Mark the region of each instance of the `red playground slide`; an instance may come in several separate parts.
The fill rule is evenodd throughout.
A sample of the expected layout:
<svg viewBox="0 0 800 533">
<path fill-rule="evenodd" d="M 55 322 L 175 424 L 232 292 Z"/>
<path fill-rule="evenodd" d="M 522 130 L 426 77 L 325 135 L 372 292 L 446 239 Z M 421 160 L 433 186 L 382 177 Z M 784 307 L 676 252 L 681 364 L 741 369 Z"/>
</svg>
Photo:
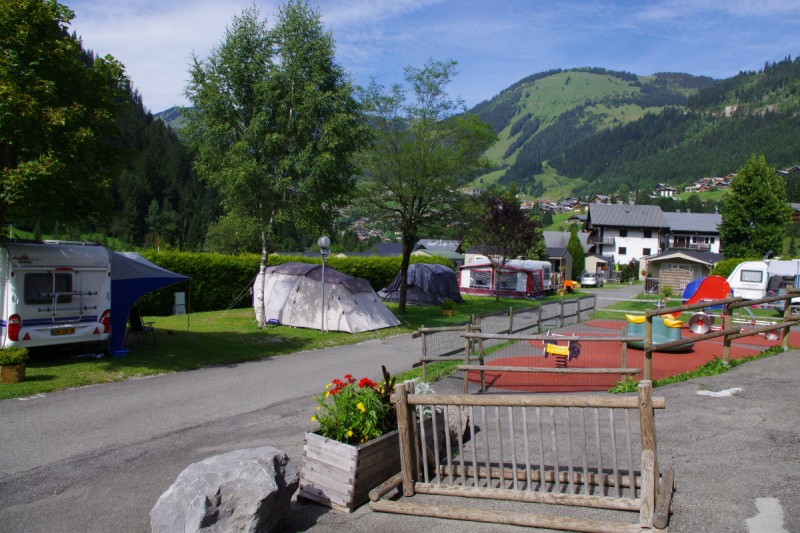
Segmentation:
<svg viewBox="0 0 800 533">
<path fill-rule="evenodd" d="M 700 279 L 695 292 L 683 303 L 686 305 L 709 300 L 719 300 L 727 298 L 731 292 L 730 286 L 725 277 L 713 275 Z M 676 320 L 680 313 L 674 313 L 672 317 Z M 685 291 L 684 297 L 688 296 Z"/>
</svg>

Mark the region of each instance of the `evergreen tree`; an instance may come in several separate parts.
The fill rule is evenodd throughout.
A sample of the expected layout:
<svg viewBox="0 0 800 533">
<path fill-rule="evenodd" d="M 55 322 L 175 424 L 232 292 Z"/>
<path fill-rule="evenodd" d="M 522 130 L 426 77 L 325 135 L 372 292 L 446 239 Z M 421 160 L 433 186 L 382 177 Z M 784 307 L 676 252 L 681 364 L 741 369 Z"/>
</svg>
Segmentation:
<svg viewBox="0 0 800 533">
<path fill-rule="evenodd" d="M 571 234 L 567 244 L 567 249 L 570 253 L 572 258 L 572 270 L 570 279 L 575 280 L 579 279 L 585 267 L 585 259 L 586 255 L 577 234 L 577 228 L 572 228 L 570 231 Z"/>
<path fill-rule="evenodd" d="M 722 220 L 719 228 L 721 241 L 724 247 L 724 253 L 729 257 L 745 257 L 762 256 L 770 252 L 777 255 L 783 250 L 783 238 L 785 226 L 789 221 L 790 209 L 786 201 L 784 183 L 773 167 L 768 167 L 764 155 L 751 157 L 737 173 L 723 202 L 721 210 Z"/>
</svg>

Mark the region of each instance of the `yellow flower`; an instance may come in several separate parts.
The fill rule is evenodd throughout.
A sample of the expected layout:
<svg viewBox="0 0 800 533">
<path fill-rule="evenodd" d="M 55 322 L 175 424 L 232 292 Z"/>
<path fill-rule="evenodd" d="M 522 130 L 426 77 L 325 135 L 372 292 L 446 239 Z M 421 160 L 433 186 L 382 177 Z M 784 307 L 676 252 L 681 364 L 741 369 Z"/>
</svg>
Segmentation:
<svg viewBox="0 0 800 533">
<path fill-rule="evenodd" d="M 325 388 L 328 389 L 332 386 L 332 383 L 328 383 Z"/>
<path fill-rule="evenodd" d="M 317 405 L 316 408 L 317 411 L 321 410 L 321 406 L 319 405 Z"/>
<path fill-rule="evenodd" d="M 360 402 L 357 405 L 357 407 L 362 413 L 366 411 L 364 404 Z"/>
<path fill-rule="evenodd" d="M 330 392 L 328 391 L 326 391 L 325 394 L 325 398 L 328 398 L 330 396 Z"/>
<path fill-rule="evenodd" d="M 311 422 L 315 422 L 317 419 L 317 417 L 316 416 L 312 416 L 311 418 Z"/>
<path fill-rule="evenodd" d="M 352 429 L 349 429 L 347 435 L 349 437 L 350 437 L 354 434 L 353 433 Z"/>
</svg>

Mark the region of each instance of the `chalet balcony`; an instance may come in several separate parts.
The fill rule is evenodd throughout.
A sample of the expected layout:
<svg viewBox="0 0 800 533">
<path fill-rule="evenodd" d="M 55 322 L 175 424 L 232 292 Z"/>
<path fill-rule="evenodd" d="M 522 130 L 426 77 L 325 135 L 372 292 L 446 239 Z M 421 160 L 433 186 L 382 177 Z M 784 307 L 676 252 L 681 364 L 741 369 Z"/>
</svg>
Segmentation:
<svg viewBox="0 0 800 533">
<path fill-rule="evenodd" d="M 679 250 L 702 251 L 711 251 L 711 244 L 707 243 L 671 243 L 668 248 L 668 250 Z"/>
<path fill-rule="evenodd" d="M 588 244 L 615 245 L 615 237 L 601 237 L 592 235 L 587 239 Z"/>
</svg>

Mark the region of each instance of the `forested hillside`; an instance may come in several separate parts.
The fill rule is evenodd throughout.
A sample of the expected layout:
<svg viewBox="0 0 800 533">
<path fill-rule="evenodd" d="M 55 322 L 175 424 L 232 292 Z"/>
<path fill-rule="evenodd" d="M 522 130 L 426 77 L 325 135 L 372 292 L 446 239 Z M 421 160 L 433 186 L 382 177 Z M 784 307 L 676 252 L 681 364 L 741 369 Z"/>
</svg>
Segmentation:
<svg viewBox="0 0 800 533">
<path fill-rule="evenodd" d="M 560 176 L 571 179 L 574 194 L 604 193 L 610 194 L 620 190 L 647 190 L 658 182 L 685 185 L 704 176 L 724 175 L 737 170 L 752 153 L 764 154 L 771 165 L 782 167 L 800 163 L 800 62 L 788 58 L 756 72 L 743 72 L 732 78 L 720 81 L 680 74 L 657 74 L 648 78 L 599 70 L 553 71 L 522 80 L 490 101 L 480 104 L 472 110 L 492 125 L 501 139 L 487 155 L 498 165 L 493 177 L 501 183 L 517 183 L 520 189 L 534 196 L 547 195 L 540 178 L 543 163 L 547 162 Z M 583 103 L 576 102 L 581 93 L 586 95 Z M 560 94 L 554 88 L 561 85 Z"/>
<path fill-rule="evenodd" d="M 784 167 L 800 163 L 800 61 L 787 59 L 755 72 L 743 72 L 725 81 L 670 72 L 646 76 L 600 69 L 553 70 L 525 78 L 470 110 L 491 126 L 499 139 L 486 153 L 495 166 L 492 172 L 477 180 L 476 185 L 514 183 L 523 193 L 536 198 L 557 196 L 567 190 L 573 195 L 613 194 L 619 191 L 647 191 L 659 181 L 681 186 L 705 176 L 725 175 L 738 169 L 750 155 L 763 152 L 771 166 Z M 195 179 L 189 156 L 175 132 L 184 119 L 175 107 L 154 116 L 145 111 L 137 94 L 131 94 L 131 108 L 120 124 L 125 146 L 130 150 L 131 159 L 117 181 L 112 184 L 115 218 L 108 232 L 138 246 L 158 244 L 200 249 L 218 215 L 218 202 L 214 194 Z M 298 248 L 306 239 L 291 228 L 283 228 L 277 240 Z M 800 185 L 789 191 L 790 200 L 800 201 Z"/>
</svg>

